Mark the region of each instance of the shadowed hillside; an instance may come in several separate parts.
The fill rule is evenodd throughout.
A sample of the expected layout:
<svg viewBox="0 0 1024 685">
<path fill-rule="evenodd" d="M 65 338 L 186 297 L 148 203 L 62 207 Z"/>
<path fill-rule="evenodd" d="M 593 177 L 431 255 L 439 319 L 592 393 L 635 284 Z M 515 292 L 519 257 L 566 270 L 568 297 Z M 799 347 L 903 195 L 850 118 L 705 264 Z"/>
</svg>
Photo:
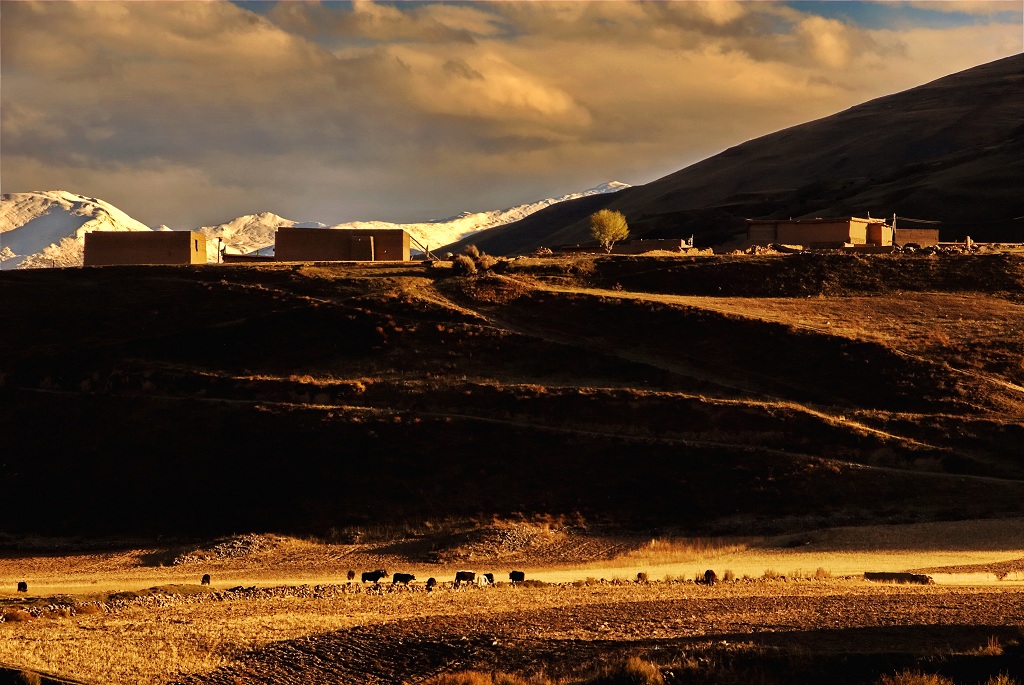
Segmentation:
<svg viewBox="0 0 1024 685">
<path fill-rule="evenodd" d="M 696 237 L 699 245 L 720 244 L 743 232 L 746 218 L 787 218 L 853 215 L 898 216 L 939 221 L 942 240 L 962 239 L 966 234 L 979 241 L 1024 241 L 1024 204 L 1019 193 L 1024 181 L 1024 56 L 1018 55 L 976 67 L 903 92 L 873 100 L 840 113 L 752 140 L 653 182 L 614 194 L 565 203 L 448 248 L 457 253 L 469 241 L 491 254 L 524 253 L 541 246 L 551 247 L 590 241 L 585 218 L 604 206 L 625 213 L 634 237 Z"/>
<path fill-rule="evenodd" d="M 503 273 L 458 278 L 444 265 L 285 265 L 210 267 L 114 267 L 0 273 L 0 425 L 4 455 L 0 484 L 9 512 L 3 531 L 65 533 L 224 533 L 245 530 L 314 531 L 366 522 L 580 513 L 589 520 L 639 528 L 674 526 L 705 532 L 775 531 L 859 521 L 922 520 L 1019 514 L 1024 496 L 1024 468 L 1014 447 L 1024 438 L 1022 259 L 1005 255 L 942 257 L 793 255 L 788 257 L 586 258 L 503 261 Z"/>
</svg>

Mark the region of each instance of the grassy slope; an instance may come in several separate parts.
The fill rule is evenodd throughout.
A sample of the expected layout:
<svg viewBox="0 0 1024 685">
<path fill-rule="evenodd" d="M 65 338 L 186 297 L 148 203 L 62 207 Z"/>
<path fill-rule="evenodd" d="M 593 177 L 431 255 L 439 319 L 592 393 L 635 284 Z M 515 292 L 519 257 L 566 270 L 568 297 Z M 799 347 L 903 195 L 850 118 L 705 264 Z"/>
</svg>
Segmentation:
<svg viewBox="0 0 1024 685">
<path fill-rule="evenodd" d="M 1013 448 L 1024 434 L 1021 406 L 1021 259 L 996 255 L 941 259 L 837 257 L 519 260 L 500 277 L 463 280 L 417 266 L 245 266 L 193 268 L 114 268 L 3 273 L 0 408 L 5 456 L 0 485 L 14 515 L 3 523 L 7 532 L 118 533 L 220 533 L 253 530 L 304 532 L 380 520 L 580 513 L 587 519 L 636 528 L 677 527 L 696 532 L 779 531 L 862 521 L 923 520 L 1021 514 L 1024 468 Z M 965 328 L 950 323 L 943 310 L 889 308 L 887 336 L 875 335 L 876 303 L 907 291 L 983 305 Z M 807 325 L 806 297 L 823 296 L 843 325 L 837 332 Z M 947 337 L 987 331 L 984 346 L 922 345 L 932 320 Z"/>
</svg>

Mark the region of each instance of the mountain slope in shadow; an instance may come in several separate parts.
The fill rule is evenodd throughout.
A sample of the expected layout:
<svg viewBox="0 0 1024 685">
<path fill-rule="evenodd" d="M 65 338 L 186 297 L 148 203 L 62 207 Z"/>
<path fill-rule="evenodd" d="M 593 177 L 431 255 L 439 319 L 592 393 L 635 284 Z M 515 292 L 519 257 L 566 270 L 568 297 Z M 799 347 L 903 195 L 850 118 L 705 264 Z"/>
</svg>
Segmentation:
<svg viewBox="0 0 1024 685">
<path fill-rule="evenodd" d="M 1019 241 L 1024 239 L 1024 199 L 1019 195 L 1024 179 L 1024 55 L 1016 55 L 960 72 L 912 89 L 870 101 L 831 116 L 779 131 L 744 143 L 653 182 L 617 193 L 564 203 L 469 240 L 490 254 L 524 253 L 538 247 L 589 242 L 587 216 L 605 207 L 625 213 L 634 238 L 696 237 L 698 245 L 721 245 L 744 231 L 744 219 L 856 215 L 897 216 L 939 221 L 942 240 L 962 239 L 966 234 L 979 241 Z M 447 249 L 457 253 L 465 246 L 458 242 Z"/>
</svg>

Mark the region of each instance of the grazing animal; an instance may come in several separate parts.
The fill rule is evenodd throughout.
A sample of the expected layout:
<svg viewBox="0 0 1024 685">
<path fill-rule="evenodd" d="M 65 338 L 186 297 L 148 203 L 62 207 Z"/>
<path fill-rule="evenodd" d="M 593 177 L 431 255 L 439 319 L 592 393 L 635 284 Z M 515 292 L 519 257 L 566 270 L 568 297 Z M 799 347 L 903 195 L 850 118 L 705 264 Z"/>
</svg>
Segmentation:
<svg viewBox="0 0 1024 685">
<path fill-rule="evenodd" d="M 428 592 L 432 592 L 436 586 L 437 582 L 435 578 L 431 577 L 426 581 L 426 588 Z"/>
<path fill-rule="evenodd" d="M 406 585 L 411 581 L 415 580 L 415 576 L 413 574 L 401 573 L 394 573 L 392 579 L 392 584 L 402 583 Z"/>
<path fill-rule="evenodd" d="M 481 585 L 494 585 L 494 577 L 493 573 L 486 573 L 481 575 L 484 582 L 481 583 Z"/>
<path fill-rule="evenodd" d="M 201 585 L 210 585 L 211 581 L 211 577 L 210 574 L 204 574 L 201 579 Z"/>
<path fill-rule="evenodd" d="M 709 569 L 704 572 L 704 583 L 708 585 L 714 585 L 718 579 L 716 574 L 713 570 Z"/>
<path fill-rule="evenodd" d="M 525 582 L 525 573 L 521 571 L 511 571 L 509 574 L 509 580 L 513 583 Z"/>
<path fill-rule="evenodd" d="M 21 581 L 17 583 L 17 591 L 20 592 L 27 592 L 28 590 L 27 582 L 23 581 Z"/>
<path fill-rule="evenodd" d="M 355 577 L 355 571 L 350 569 L 347 573 L 347 580 L 351 582 Z"/>
<path fill-rule="evenodd" d="M 454 583 L 455 587 L 459 587 L 463 583 L 473 583 L 476 579 L 476 575 L 474 571 L 469 571 L 463 570 L 461 571 L 457 571 Z"/>
<path fill-rule="evenodd" d="M 390 574 L 385 570 L 380 569 L 369 572 L 362 572 L 361 579 L 363 583 L 370 582 L 377 584 L 381 579 L 389 576 Z"/>
</svg>

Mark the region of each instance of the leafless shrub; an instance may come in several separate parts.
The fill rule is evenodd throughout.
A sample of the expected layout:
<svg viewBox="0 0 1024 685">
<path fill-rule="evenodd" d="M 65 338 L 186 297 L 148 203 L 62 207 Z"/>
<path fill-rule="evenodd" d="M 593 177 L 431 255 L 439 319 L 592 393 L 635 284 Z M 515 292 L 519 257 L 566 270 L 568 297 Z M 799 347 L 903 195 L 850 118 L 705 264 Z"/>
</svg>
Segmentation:
<svg viewBox="0 0 1024 685">
<path fill-rule="evenodd" d="M 498 262 L 498 259 L 490 255 L 485 254 L 481 254 L 476 261 L 477 268 L 482 271 L 488 271 L 494 268 Z"/>
<path fill-rule="evenodd" d="M 452 261 L 452 270 L 456 273 L 462 275 L 473 275 L 477 273 L 477 267 L 473 258 L 468 255 L 456 255 Z"/>
<path fill-rule="evenodd" d="M 734 572 L 730 569 L 726 569 L 723 573 L 723 582 L 734 582 L 736 578 Z"/>
</svg>

